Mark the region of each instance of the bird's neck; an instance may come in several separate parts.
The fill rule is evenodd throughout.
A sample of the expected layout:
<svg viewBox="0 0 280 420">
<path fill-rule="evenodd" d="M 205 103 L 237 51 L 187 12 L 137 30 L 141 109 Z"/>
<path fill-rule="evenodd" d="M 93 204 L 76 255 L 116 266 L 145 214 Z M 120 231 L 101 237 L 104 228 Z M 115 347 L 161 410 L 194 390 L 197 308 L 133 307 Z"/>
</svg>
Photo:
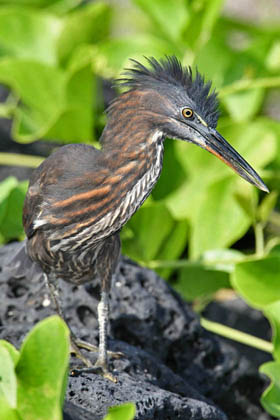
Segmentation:
<svg viewBox="0 0 280 420">
<path fill-rule="evenodd" d="M 123 101 L 110 112 L 108 116 L 108 121 L 100 139 L 104 156 L 107 161 L 107 167 L 111 167 L 112 173 L 119 174 L 123 174 L 124 179 L 129 177 L 132 182 L 131 187 L 135 184 L 146 174 L 152 171 L 157 171 L 159 177 L 162 165 L 163 147 L 163 134 L 152 122 L 148 113 L 143 110 L 143 108 L 137 109 L 130 106 L 130 102 L 127 97 L 127 103 Z"/>
<path fill-rule="evenodd" d="M 110 223 L 112 232 L 120 229 L 130 218 L 142 204 L 151 192 L 160 175 L 162 167 L 163 151 L 163 134 L 157 129 L 146 131 L 142 131 L 142 138 L 134 136 L 133 126 L 128 124 L 129 128 L 123 127 L 124 132 L 123 136 L 113 131 L 113 127 L 107 126 L 102 136 L 102 148 L 106 166 L 111 169 L 111 179 L 114 183 L 114 188 L 118 193 L 118 198 L 113 209 L 106 215 L 106 222 Z M 134 124 L 134 129 L 137 133 L 137 128 Z"/>
</svg>

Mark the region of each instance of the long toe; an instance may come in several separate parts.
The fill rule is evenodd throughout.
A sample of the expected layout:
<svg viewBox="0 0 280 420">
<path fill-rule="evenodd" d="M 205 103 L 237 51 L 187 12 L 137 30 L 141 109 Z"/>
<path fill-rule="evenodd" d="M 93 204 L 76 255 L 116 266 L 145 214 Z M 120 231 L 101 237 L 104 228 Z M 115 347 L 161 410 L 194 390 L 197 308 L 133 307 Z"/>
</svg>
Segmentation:
<svg viewBox="0 0 280 420">
<path fill-rule="evenodd" d="M 92 352 L 98 352 L 98 347 L 86 341 L 82 340 L 76 338 L 75 341 L 76 346 L 80 348 L 85 349 Z"/>
<path fill-rule="evenodd" d="M 71 340 L 71 353 L 74 353 L 75 356 L 82 361 L 84 365 L 88 368 L 92 367 L 93 365 L 90 359 L 85 356 L 81 351 L 79 347 L 78 347 L 76 343 L 72 338 Z"/>
<path fill-rule="evenodd" d="M 76 346 L 83 349 L 93 352 L 98 352 L 99 350 L 100 349 L 96 346 L 86 341 L 75 338 L 74 341 Z M 124 354 L 121 352 L 117 352 L 109 351 L 108 349 L 107 354 L 108 356 L 114 358 L 114 359 L 118 359 L 124 357 Z"/>
<path fill-rule="evenodd" d="M 125 357 L 124 353 L 120 352 L 107 351 L 107 355 L 112 358 L 117 359 L 119 359 Z"/>
</svg>

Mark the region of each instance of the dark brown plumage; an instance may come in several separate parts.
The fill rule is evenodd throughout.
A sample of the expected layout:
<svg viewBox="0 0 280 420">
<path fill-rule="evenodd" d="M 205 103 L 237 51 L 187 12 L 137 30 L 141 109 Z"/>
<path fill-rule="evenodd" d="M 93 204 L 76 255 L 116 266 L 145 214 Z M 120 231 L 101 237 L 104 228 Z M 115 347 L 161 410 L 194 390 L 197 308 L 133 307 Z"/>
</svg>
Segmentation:
<svg viewBox="0 0 280 420">
<path fill-rule="evenodd" d="M 123 84 L 129 89 L 112 102 L 108 110 L 108 121 L 100 140 L 102 146 L 101 151 L 86 145 L 69 145 L 60 148 L 48 158 L 34 171 L 25 200 L 23 215 L 23 222 L 27 238 L 27 252 L 31 259 L 37 262 L 46 274 L 58 311 L 62 315 L 58 299 L 56 282 L 58 278 L 77 284 L 88 282 L 98 277 L 101 285 L 101 299 L 98 309 L 100 332 L 99 355 L 95 367 L 100 368 L 107 377 L 114 379 L 108 371 L 106 338 L 109 308 L 108 297 L 111 281 L 117 265 L 120 251 L 119 231 L 149 195 L 161 172 L 164 140 L 165 136 L 182 139 L 196 144 L 212 152 L 229 165 L 248 181 L 265 190 L 265 186 L 256 173 L 221 136 L 215 129 L 218 119 L 216 94 L 210 92 L 210 83 L 205 84 L 199 73 L 193 78 L 190 68 L 183 68 L 175 57 L 170 57 L 158 62 L 153 58 L 149 60 L 150 69 L 134 61 L 135 68 L 127 72 Z M 73 336 L 73 344 L 78 352 L 77 347 Z M 84 358 L 85 363 L 90 366 L 89 362 Z"/>
</svg>

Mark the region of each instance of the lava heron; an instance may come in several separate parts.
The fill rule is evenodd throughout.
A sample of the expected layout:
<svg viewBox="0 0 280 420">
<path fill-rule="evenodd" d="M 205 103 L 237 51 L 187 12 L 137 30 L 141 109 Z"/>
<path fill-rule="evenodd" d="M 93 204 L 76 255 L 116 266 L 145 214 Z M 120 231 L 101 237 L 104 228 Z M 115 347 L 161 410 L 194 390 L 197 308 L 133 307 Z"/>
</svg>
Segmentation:
<svg viewBox="0 0 280 420">
<path fill-rule="evenodd" d="M 120 356 L 107 351 L 107 332 L 109 313 L 108 296 L 113 275 L 116 269 L 120 253 L 120 230 L 150 194 L 161 173 L 165 137 L 180 139 L 197 145 L 215 155 L 232 168 L 247 181 L 264 191 L 269 191 L 255 171 L 226 141 L 216 130 L 218 115 L 217 108 L 218 104 L 215 92 L 210 93 L 211 82 L 205 83 L 204 79 L 197 71 L 194 77 L 190 68 L 183 67 L 174 56 L 159 60 L 149 58 L 147 67 L 135 61 L 133 67 L 124 74 L 124 78 L 119 81 L 126 90 L 110 104 L 107 113 L 108 121 L 100 139 L 101 149 L 81 144 L 72 144 L 61 147 L 50 156 L 33 172 L 24 204 L 23 223 L 27 238 L 27 253 L 44 271 L 58 313 L 63 316 L 59 299 L 57 280 L 62 279 L 77 285 L 99 279 L 101 288 L 101 297 L 98 306 L 99 338 L 99 349 L 79 340 L 72 334 L 72 346 L 90 370 L 101 371 L 106 378 L 115 379 L 108 369 L 108 355 Z M 94 367 L 80 351 L 79 346 L 98 351 L 98 357 Z"/>
</svg>

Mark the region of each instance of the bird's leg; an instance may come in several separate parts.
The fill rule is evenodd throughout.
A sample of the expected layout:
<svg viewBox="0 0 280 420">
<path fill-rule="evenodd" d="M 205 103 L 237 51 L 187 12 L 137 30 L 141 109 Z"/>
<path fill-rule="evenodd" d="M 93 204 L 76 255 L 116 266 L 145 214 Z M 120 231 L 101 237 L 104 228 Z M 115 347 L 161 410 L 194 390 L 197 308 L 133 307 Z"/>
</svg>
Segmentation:
<svg viewBox="0 0 280 420">
<path fill-rule="evenodd" d="M 99 349 L 98 358 L 94 366 L 102 369 L 103 372 L 108 370 L 107 344 L 108 325 L 109 321 L 109 299 L 108 292 L 103 290 L 101 293 L 101 299 L 98 305 L 98 313 L 99 335 Z"/>
<path fill-rule="evenodd" d="M 116 378 L 109 372 L 108 365 L 108 355 L 119 358 L 122 354 L 107 351 L 107 339 L 109 319 L 109 293 L 111 285 L 112 276 L 115 271 L 118 262 L 120 251 L 120 243 L 119 234 L 114 235 L 114 236 L 107 238 L 98 255 L 96 264 L 97 268 L 97 272 L 101 280 L 101 297 L 98 306 L 99 341 L 99 351 L 97 360 L 93 367 L 86 369 L 79 370 L 87 373 L 99 371 L 100 369 L 103 376 L 111 381 L 116 382 Z M 77 371 L 73 373 L 79 372 Z"/>
<path fill-rule="evenodd" d="M 109 293 L 111 286 L 112 277 L 116 269 L 120 253 L 120 239 L 118 234 L 114 235 L 114 236 L 107 238 L 101 250 L 98 255 L 97 264 L 97 271 L 101 280 L 101 299 L 98 305 L 99 340 L 99 351 L 98 358 L 94 366 L 101 369 L 104 376 L 111 380 L 116 381 L 115 377 L 109 372 L 108 367 L 107 341 L 109 318 Z"/>
<path fill-rule="evenodd" d="M 79 341 L 68 324 L 66 320 L 62 310 L 62 306 L 60 300 L 58 281 L 57 277 L 52 274 L 48 274 L 50 275 L 45 275 L 45 279 L 51 298 L 55 306 L 55 309 L 57 313 L 64 321 L 67 325 L 70 331 L 70 336 L 71 346 L 73 351 L 78 358 L 81 359 L 84 364 L 88 367 L 93 367 L 92 363 L 89 359 L 85 357 L 79 349 Z M 98 347 L 92 345 L 91 351 L 98 351 Z"/>
</svg>

